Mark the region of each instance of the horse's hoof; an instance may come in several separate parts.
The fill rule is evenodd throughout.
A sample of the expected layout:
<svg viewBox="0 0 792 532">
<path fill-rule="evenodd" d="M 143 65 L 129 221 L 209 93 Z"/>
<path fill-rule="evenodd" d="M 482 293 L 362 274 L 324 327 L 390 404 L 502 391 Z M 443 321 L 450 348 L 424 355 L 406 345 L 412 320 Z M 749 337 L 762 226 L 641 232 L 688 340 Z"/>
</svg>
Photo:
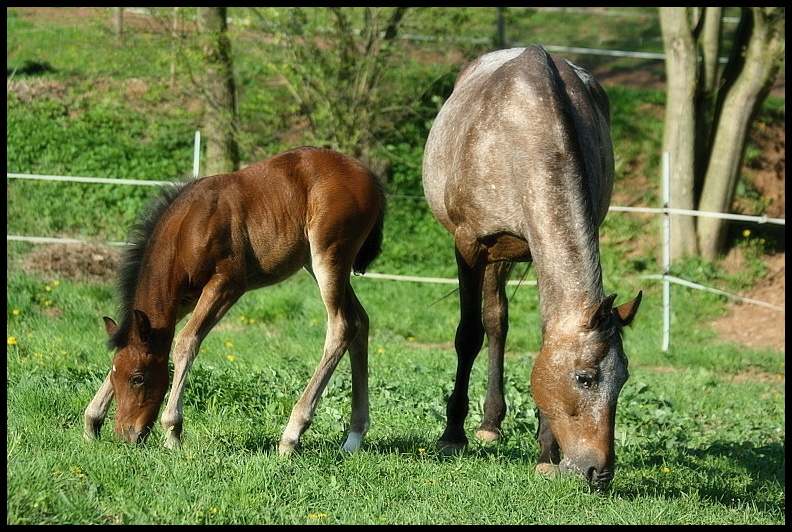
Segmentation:
<svg viewBox="0 0 792 532">
<path fill-rule="evenodd" d="M 475 433 L 476 438 L 483 441 L 488 442 L 492 442 L 499 441 L 501 437 L 500 432 L 496 430 L 480 429 Z"/>
<path fill-rule="evenodd" d="M 164 444 L 164 447 L 171 450 L 177 450 L 181 448 L 181 442 L 180 438 L 176 437 L 171 434 L 166 440 Z"/>
<path fill-rule="evenodd" d="M 468 443 L 464 442 L 457 442 L 443 441 L 441 440 L 437 442 L 436 446 L 439 452 L 444 455 L 449 456 L 462 453 L 465 449 Z"/>
<path fill-rule="evenodd" d="M 550 463 L 538 463 L 535 468 L 535 473 L 539 474 L 549 479 L 555 478 L 558 474 L 558 466 L 554 465 Z"/>
<path fill-rule="evenodd" d="M 342 447 L 342 451 L 349 453 L 355 452 L 361 447 L 363 439 L 363 434 L 354 432 L 350 432 L 345 443 L 344 443 Z"/>
</svg>

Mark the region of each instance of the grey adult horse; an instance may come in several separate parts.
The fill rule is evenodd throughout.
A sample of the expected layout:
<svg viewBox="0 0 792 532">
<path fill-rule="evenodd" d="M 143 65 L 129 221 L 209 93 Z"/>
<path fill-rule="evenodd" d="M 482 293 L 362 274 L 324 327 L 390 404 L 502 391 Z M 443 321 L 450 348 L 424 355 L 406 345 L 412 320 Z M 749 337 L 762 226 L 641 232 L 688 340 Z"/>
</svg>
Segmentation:
<svg viewBox="0 0 792 532">
<path fill-rule="evenodd" d="M 533 262 L 537 273 L 543 342 L 531 375 L 531 391 L 538 409 L 540 455 L 536 470 L 547 473 L 578 473 L 598 489 L 608 488 L 615 470 L 614 430 L 618 395 L 628 377 L 628 362 L 622 344 L 621 329 L 633 321 L 641 300 L 641 292 L 632 300 L 614 308 L 615 294 L 606 296 L 603 288 L 598 231 L 610 204 L 614 171 L 613 149 L 610 134 L 610 101 L 601 86 L 586 70 L 538 46 L 499 50 L 479 57 L 461 71 L 427 138 L 423 167 L 423 182 L 427 201 L 435 217 L 454 237 L 458 268 L 461 315 L 455 338 L 457 365 L 455 387 L 448 401 L 446 426 L 437 446 L 450 453 L 468 445 L 463 425 L 469 410 L 468 392 L 471 369 L 487 334 L 488 342 L 488 383 L 483 419 L 475 436 L 488 441 L 499 440 L 506 409 L 503 386 L 504 350 L 508 327 L 508 303 L 504 287 L 515 262 Z"/>
</svg>

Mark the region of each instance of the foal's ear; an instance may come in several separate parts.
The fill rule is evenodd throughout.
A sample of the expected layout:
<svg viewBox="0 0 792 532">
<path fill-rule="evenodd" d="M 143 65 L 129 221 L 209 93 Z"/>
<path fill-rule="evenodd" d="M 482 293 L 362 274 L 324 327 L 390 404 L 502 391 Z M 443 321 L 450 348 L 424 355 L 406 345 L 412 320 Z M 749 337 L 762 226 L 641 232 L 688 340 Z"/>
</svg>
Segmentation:
<svg viewBox="0 0 792 532">
<path fill-rule="evenodd" d="M 145 344 L 149 342 L 152 329 L 150 321 L 147 315 L 142 311 L 135 309 L 132 312 L 132 333 L 137 335 L 140 341 Z"/>
<path fill-rule="evenodd" d="M 637 297 L 630 301 L 619 306 L 614 309 L 620 324 L 624 326 L 631 324 L 638 310 L 638 308 L 642 299 L 642 291 L 639 291 Z"/>
<path fill-rule="evenodd" d="M 108 337 L 112 337 L 117 331 L 118 327 L 115 321 L 111 317 L 103 317 L 106 332 Z"/>
</svg>

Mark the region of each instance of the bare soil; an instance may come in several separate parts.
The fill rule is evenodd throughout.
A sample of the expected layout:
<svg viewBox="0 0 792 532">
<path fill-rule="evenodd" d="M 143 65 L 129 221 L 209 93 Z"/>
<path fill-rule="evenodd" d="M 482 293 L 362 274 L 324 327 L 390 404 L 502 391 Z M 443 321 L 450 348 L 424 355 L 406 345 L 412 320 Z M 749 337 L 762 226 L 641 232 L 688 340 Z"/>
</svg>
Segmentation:
<svg viewBox="0 0 792 532">
<path fill-rule="evenodd" d="M 118 262 L 119 249 L 99 244 L 74 245 L 70 243 L 39 247 L 24 260 L 23 267 L 33 271 L 81 280 L 107 280 L 111 278 Z M 781 351 L 785 350 L 785 311 L 751 303 L 736 301 L 728 304 L 728 315 L 709 324 L 723 339 L 752 347 L 768 348 Z M 771 200 L 765 214 L 772 218 L 785 218 L 785 127 L 776 128 L 756 128 L 751 134 L 761 147 L 762 154 L 759 163 L 744 169 L 758 194 Z M 764 257 L 768 273 L 757 280 L 752 288 L 739 296 L 785 309 L 785 229 L 781 226 L 781 244 L 777 251 Z M 20 11 L 24 17 L 39 21 L 56 20 L 71 20 L 76 24 L 103 16 L 108 17 L 107 12 L 101 14 L 94 8 L 69 8 L 31 7 L 27 8 L 8 8 Z M 660 75 L 646 75 L 646 71 L 638 70 L 634 72 L 621 72 L 594 71 L 603 84 L 658 88 L 664 88 L 664 81 Z M 725 257 L 724 266 L 732 274 L 744 266 L 744 259 L 736 247 Z M 152 24 L 147 18 L 127 13 L 125 23 L 131 26 Z M 772 92 L 774 96 L 785 97 L 785 80 L 782 73 Z M 637 189 L 645 185 L 645 177 L 637 168 L 631 179 L 635 180 Z M 736 212 L 740 212 L 740 205 L 735 205 Z"/>
</svg>

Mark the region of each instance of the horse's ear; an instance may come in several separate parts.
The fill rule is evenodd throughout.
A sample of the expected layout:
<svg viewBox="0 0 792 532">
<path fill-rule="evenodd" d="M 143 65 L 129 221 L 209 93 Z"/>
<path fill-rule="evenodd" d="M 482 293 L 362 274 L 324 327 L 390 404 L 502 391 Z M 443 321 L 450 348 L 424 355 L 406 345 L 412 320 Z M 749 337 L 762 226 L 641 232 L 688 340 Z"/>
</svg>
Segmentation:
<svg viewBox="0 0 792 532">
<path fill-rule="evenodd" d="M 586 308 L 583 312 L 584 321 L 586 328 L 593 330 L 605 319 L 611 314 L 613 303 L 617 296 L 616 294 L 611 294 L 599 303 Z"/>
<path fill-rule="evenodd" d="M 112 337 L 117 331 L 118 327 L 115 321 L 111 317 L 103 317 L 106 332 L 108 337 Z"/>
<path fill-rule="evenodd" d="M 642 299 L 642 291 L 639 292 L 636 298 L 615 308 L 615 313 L 619 321 L 622 326 L 630 325 L 634 318 L 638 310 L 638 308 Z"/>
<path fill-rule="evenodd" d="M 152 329 L 150 321 L 147 315 L 142 311 L 135 309 L 132 312 L 132 332 L 137 335 L 138 338 L 142 343 L 147 344 L 150 340 Z"/>
</svg>

